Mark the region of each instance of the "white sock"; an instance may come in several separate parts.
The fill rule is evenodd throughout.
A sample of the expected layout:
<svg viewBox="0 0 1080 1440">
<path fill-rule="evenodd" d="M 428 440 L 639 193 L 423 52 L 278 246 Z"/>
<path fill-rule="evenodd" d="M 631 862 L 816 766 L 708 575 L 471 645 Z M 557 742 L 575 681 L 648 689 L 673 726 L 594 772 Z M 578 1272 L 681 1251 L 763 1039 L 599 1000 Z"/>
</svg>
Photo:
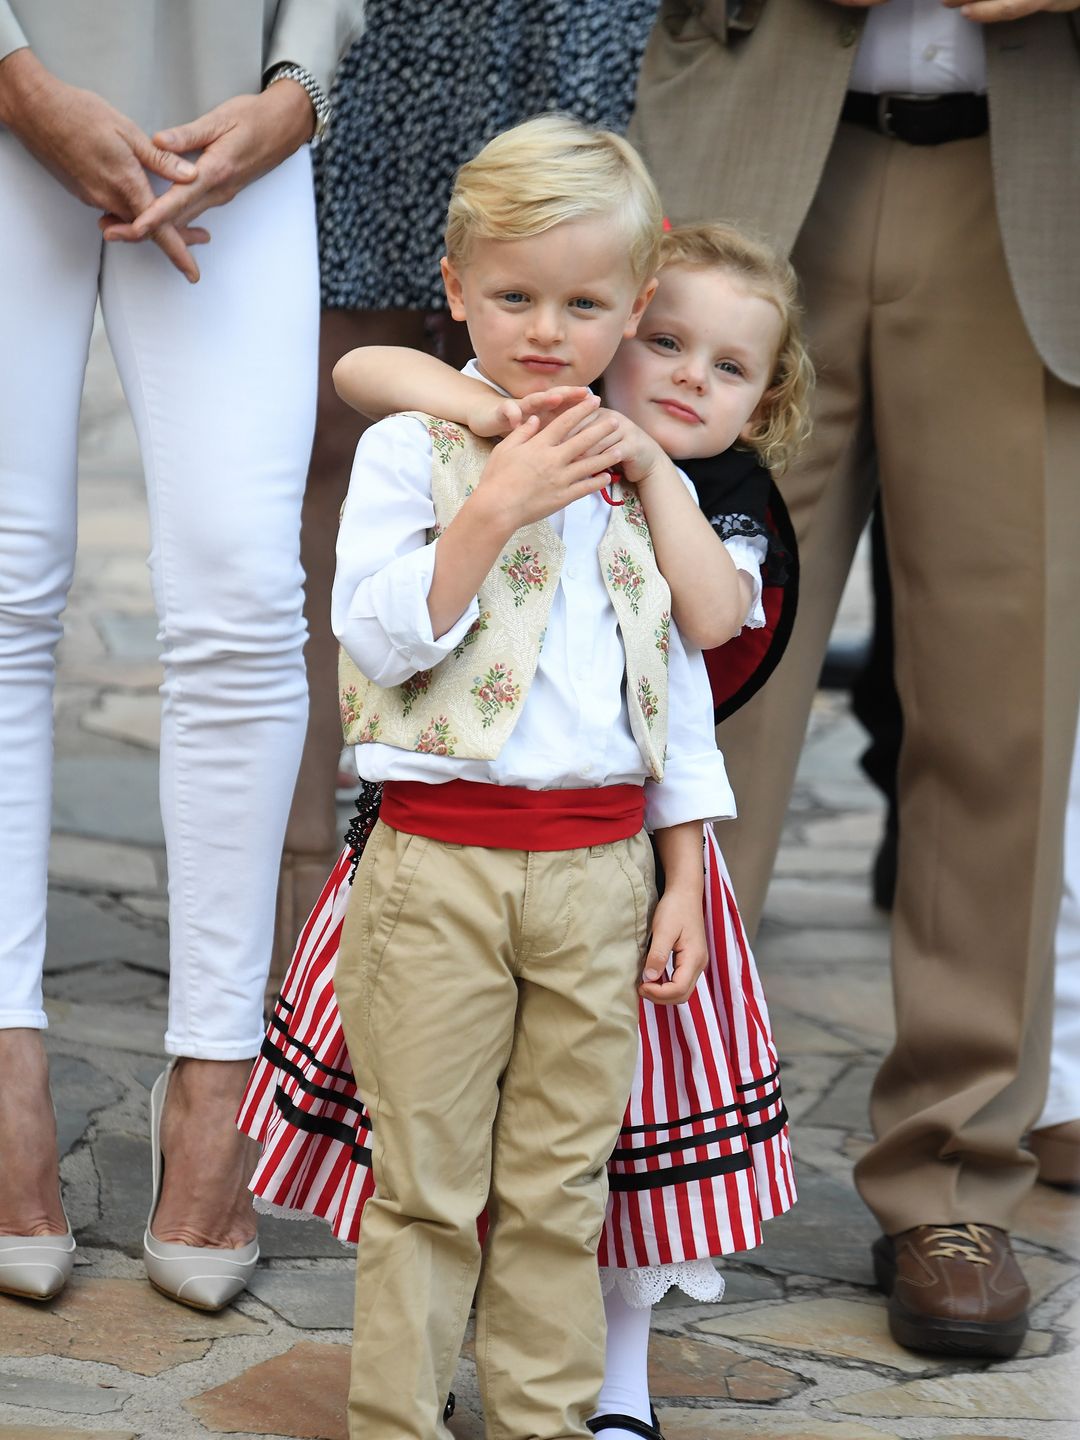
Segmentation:
<svg viewBox="0 0 1080 1440">
<path fill-rule="evenodd" d="M 651 1423 L 651 1405 L 648 1384 L 648 1352 L 652 1307 L 631 1308 L 615 1284 L 605 1297 L 607 1328 L 605 1374 L 596 1415 L 622 1414 L 631 1416 L 647 1424 Z M 597 1440 L 640 1440 L 627 1430 L 612 1428 L 601 1432 Z"/>
</svg>

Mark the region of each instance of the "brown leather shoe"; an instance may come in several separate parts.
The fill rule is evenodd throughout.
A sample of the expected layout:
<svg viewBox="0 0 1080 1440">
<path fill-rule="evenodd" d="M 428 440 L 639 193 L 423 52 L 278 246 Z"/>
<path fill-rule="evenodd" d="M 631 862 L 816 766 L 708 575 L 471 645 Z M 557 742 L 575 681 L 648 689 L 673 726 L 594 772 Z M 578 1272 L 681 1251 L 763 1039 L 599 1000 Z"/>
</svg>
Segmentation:
<svg viewBox="0 0 1080 1440">
<path fill-rule="evenodd" d="M 1027 1143 L 1029 1150 L 1037 1157 L 1039 1168 L 1039 1180 L 1044 1183 L 1067 1190 L 1080 1192 L 1080 1118 L 1030 1132 Z"/>
<path fill-rule="evenodd" d="M 1006 1231 L 974 1223 L 951 1226 L 920 1225 L 892 1237 L 883 1235 L 871 1248 L 878 1287 L 889 1297 L 888 1314 L 890 1333 L 899 1344 L 914 1351 L 1004 1359 L 1015 1355 L 1027 1333 L 1030 1291 L 1012 1251 Z"/>
</svg>

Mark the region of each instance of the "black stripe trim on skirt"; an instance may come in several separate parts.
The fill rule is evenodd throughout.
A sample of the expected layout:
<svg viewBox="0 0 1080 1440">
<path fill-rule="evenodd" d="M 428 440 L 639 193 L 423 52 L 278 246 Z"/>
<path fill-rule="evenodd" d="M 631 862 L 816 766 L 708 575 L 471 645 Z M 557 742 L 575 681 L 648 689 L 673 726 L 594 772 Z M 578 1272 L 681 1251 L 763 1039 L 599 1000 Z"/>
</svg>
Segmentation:
<svg viewBox="0 0 1080 1440">
<path fill-rule="evenodd" d="M 718 1174 L 731 1173 L 751 1168 L 752 1158 L 749 1152 L 745 1151 L 711 1160 L 687 1165 L 631 1174 L 609 1173 L 609 1189 L 615 1191 L 631 1191 L 663 1188 L 677 1184 L 711 1177 Z"/>
<path fill-rule="evenodd" d="M 643 1124 L 621 1127 L 620 1135 L 660 1132 L 719 1118 L 725 1115 L 739 1113 L 743 1108 L 739 1103 L 705 1112 L 701 1112 L 671 1121 L 654 1124 Z"/>
<path fill-rule="evenodd" d="M 740 1104 L 740 1111 L 745 1115 L 763 1110 L 781 1101 L 781 1092 L 778 1086 L 766 1097 Z"/>
<path fill-rule="evenodd" d="M 356 1129 L 343 1123 L 312 1115 L 295 1106 L 278 1086 L 275 1094 L 275 1104 L 284 1118 L 298 1129 L 313 1134 L 322 1135 L 338 1141 L 350 1149 L 354 1163 L 370 1169 L 371 1165 L 371 1148 L 361 1145 L 357 1140 Z"/>
<path fill-rule="evenodd" d="M 349 1096 L 308 1079 L 301 1068 L 284 1054 L 267 1036 L 264 1040 L 260 1052 L 263 1057 L 272 1062 L 275 1068 L 291 1076 L 305 1093 L 313 1097 L 339 1105 L 344 1108 L 361 1113 L 364 1109 L 362 1101 L 356 1096 Z M 350 1080 L 351 1076 L 341 1077 Z"/>
<path fill-rule="evenodd" d="M 781 1109 L 777 1115 L 757 1125 L 748 1127 L 744 1131 L 746 1138 L 752 1145 L 760 1143 L 779 1133 L 786 1125 L 789 1117 L 785 1107 L 781 1104 Z"/>
<path fill-rule="evenodd" d="M 310 1059 L 326 1075 L 349 1082 L 354 1082 L 353 1072 L 336 1069 L 324 1064 L 313 1049 L 291 1036 L 288 1029 L 272 1016 L 268 1028 L 278 1031 L 286 1037 L 288 1044 Z M 263 1054 L 267 1053 L 265 1049 L 265 1044 L 271 1044 L 271 1052 L 268 1058 L 272 1059 L 280 1053 L 269 1040 L 269 1034 L 264 1042 Z"/>
<path fill-rule="evenodd" d="M 610 1158 L 617 1162 L 627 1162 L 679 1151 L 688 1151 L 744 1135 L 745 1127 L 737 1124 L 703 1134 L 662 1142 L 652 1145 L 627 1148 L 617 1147 Z"/>
<path fill-rule="evenodd" d="M 780 1072 L 779 1064 L 774 1070 L 757 1081 L 739 1085 L 735 1087 L 737 1091 L 745 1091 L 757 1088 L 762 1085 L 768 1084 L 777 1079 Z"/>
</svg>

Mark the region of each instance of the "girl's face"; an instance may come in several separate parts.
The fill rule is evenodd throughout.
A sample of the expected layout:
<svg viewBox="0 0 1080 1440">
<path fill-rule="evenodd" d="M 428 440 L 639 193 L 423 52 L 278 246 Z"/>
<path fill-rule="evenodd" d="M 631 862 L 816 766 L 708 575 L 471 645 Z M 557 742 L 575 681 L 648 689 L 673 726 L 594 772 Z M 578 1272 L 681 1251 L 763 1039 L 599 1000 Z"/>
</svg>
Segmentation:
<svg viewBox="0 0 1080 1440">
<path fill-rule="evenodd" d="M 782 333 L 781 315 L 773 303 L 745 289 L 738 277 L 717 269 L 672 265 L 662 269 L 658 288 L 642 319 L 636 336 L 622 341 L 604 376 L 605 402 L 641 427 L 675 460 L 708 457 L 722 452 L 750 431 L 773 373 Z"/>
</svg>

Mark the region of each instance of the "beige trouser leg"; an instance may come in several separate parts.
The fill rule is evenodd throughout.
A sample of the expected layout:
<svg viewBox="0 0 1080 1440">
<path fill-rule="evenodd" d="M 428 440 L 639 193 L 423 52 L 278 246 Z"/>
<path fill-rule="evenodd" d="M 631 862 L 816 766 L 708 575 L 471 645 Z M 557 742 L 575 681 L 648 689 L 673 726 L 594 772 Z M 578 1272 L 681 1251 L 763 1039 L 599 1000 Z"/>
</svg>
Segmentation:
<svg viewBox="0 0 1080 1440">
<path fill-rule="evenodd" d="M 1060 882 L 1063 811 L 1080 667 L 1080 395 L 1047 375 L 1027 335 L 1006 272 L 993 206 L 988 142 L 984 139 L 921 149 L 843 126 L 794 258 L 804 278 L 812 337 L 821 367 L 820 419 L 810 458 L 785 483 L 804 540 L 802 614 L 790 657 L 734 732 L 721 735 L 745 818 L 730 860 L 740 898 L 753 913 L 767 882 L 804 718 L 852 545 L 871 492 L 873 453 L 879 467 L 894 588 L 898 683 L 906 722 L 899 780 L 901 849 L 892 941 L 898 1041 L 879 1074 L 871 1107 L 877 1142 L 856 1170 L 860 1191 L 890 1233 L 918 1223 L 976 1220 L 1005 1226 L 1032 1173 L 1018 1140 L 1038 1112 L 1045 1079 L 1051 945 Z"/>
<path fill-rule="evenodd" d="M 378 826 L 365 852 L 342 935 L 335 985 L 360 1092 L 372 1111 L 375 1195 L 366 1207 L 360 1242 L 349 1424 L 352 1440 L 429 1440 L 446 1433 L 438 1419 L 452 1380 L 472 1296 L 479 1278 L 477 1363 L 492 1440 L 579 1440 L 603 1381 L 604 1321 L 595 1256 L 607 1198 L 606 1162 L 617 1136 L 633 1074 L 637 1044 L 637 981 L 654 897 L 651 850 L 644 836 L 590 850 L 544 853 L 448 846 Z M 491 1222 L 482 1266 L 475 1222 L 487 1203 Z"/>
</svg>

